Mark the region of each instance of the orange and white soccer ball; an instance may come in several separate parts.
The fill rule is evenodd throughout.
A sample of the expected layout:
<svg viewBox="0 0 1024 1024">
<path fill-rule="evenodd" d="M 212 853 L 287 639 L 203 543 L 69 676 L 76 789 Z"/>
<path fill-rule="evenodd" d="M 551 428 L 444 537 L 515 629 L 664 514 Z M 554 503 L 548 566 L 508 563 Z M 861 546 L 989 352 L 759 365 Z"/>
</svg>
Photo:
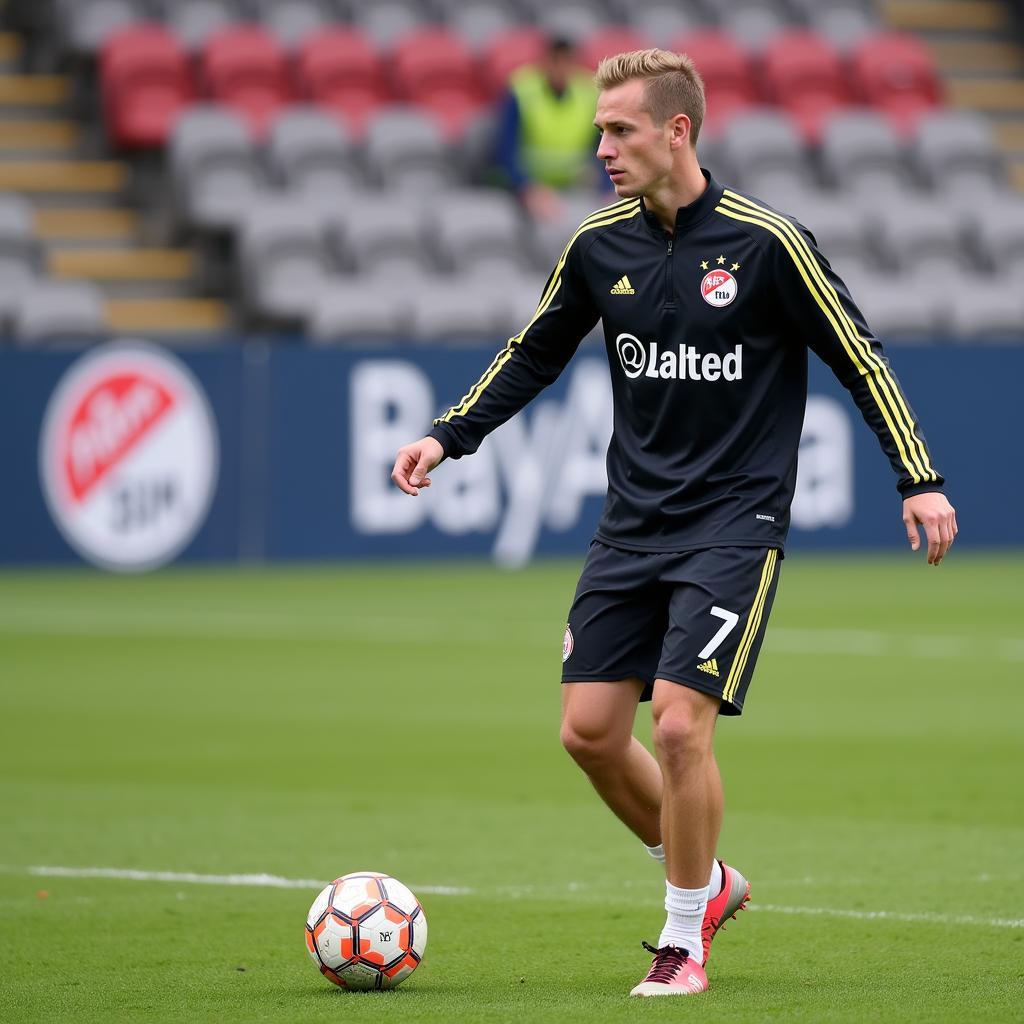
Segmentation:
<svg viewBox="0 0 1024 1024">
<path fill-rule="evenodd" d="M 426 947 L 427 923 L 422 907 L 413 893 L 403 884 L 389 875 L 369 871 L 347 874 L 328 884 L 318 895 L 310 908 L 305 927 L 306 946 L 312 960 L 324 976 L 341 987 L 361 990 L 394 988 L 408 977 L 421 962 Z"/>
</svg>

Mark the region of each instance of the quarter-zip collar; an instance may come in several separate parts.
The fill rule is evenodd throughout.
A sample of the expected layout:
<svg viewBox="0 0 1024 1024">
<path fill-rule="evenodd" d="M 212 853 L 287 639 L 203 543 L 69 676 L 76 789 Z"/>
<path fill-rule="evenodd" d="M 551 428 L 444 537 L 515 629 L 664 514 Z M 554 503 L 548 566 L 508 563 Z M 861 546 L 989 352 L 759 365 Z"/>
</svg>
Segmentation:
<svg viewBox="0 0 1024 1024">
<path fill-rule="evenodd" d="M 675 232 L 686 229 L 703 220 L 711 214 L 722 198 L 725 189 L 713 177 L 708 170 L 701 167 L 701 171 L 708 185 L 700 196 L 691 203 L 676 210 Z M 664 228 L 654 213 L 647 209 L 643 196 L 640 200 L 645 223 L 659 238 L 666 233 Z"/>
</svg>

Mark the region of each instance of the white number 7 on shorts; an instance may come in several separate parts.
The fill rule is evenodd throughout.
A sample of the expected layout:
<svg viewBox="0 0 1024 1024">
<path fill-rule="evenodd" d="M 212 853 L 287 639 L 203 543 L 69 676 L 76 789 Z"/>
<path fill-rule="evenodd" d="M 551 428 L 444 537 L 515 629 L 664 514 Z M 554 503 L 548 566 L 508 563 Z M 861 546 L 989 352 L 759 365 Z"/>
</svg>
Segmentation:
<svg viewBox="0 0 1024 1024">
<path fill-rule="evenodd" d="M 710 611 L 711 615 L 724 620 L 722 625 L 704 648 L 698 653 L 698 658 L 702 660 L 711 657 L 729 634 L 735 627 L 739 618 L 737 614 L 717 606 L 713 606 Z"/>
</svg>

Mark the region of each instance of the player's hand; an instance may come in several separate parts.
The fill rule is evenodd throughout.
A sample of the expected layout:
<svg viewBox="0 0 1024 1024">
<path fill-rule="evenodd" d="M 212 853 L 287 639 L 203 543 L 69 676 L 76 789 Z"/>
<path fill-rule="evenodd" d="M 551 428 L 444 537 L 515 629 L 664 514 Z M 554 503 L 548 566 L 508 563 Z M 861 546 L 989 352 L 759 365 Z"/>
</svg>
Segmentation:
<svg viewBox="0 0 1024 1024">
<path fill-rule="evenodd" d="M 938 565 L 946 554 L 958 532 L 955 511 L 941 492 L 927 492 L 905 499 L 903 505 L 903 518 L 911 548 L 916 552 L 921 546 L 919 527 L 923 527 L 928 544 L 926 561 L 931 565 Z"/>
<path fill-rule="evenodd" d="M 404 446 L 399 450 L 391 476 L 392 481 L 407 494 L 417 496 L 421 488 L 429 487 L 431 483 L 428 473 L 441 462 L 444 456 L 444 448 L 435 438 L 428 436 L 412 444 Z"/>
</svg>

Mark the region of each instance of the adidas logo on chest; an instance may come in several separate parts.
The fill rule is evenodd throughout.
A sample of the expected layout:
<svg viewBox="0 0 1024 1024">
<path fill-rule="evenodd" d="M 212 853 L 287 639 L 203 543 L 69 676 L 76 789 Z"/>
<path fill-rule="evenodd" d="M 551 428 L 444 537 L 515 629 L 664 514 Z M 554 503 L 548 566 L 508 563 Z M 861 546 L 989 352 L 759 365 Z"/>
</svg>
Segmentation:
<svg viewBox="0 0 1024 1024">
<path fill-rule="evenodd" d="M 628 275 L 624 275 L 610 288 L 610 294 L 615 295 L 635 295 L 635 290 L 629 280 Z"/>
</svg>

